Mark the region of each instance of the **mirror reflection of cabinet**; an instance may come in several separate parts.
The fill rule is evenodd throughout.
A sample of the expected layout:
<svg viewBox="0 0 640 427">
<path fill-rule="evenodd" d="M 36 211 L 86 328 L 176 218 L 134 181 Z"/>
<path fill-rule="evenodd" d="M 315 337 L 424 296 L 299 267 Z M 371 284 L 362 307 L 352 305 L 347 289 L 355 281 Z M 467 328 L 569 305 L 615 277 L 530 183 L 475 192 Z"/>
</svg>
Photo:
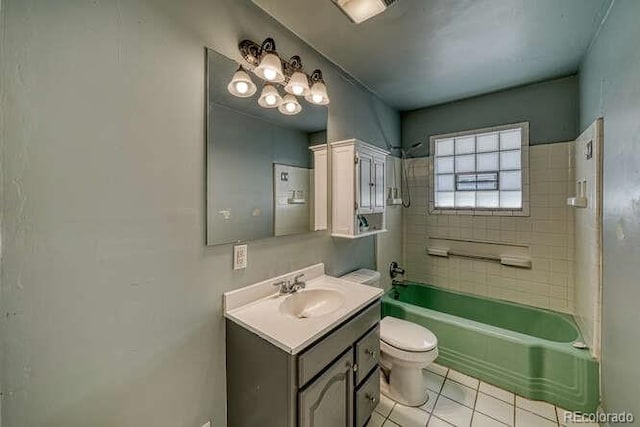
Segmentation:
<svg viewBox="0 0 640 427">
<path fill-rule="evenodd" d="M 331 143 L 332 174 L 331 179 L 332 209 L 332 237 L 355 238 L 378 233 L 385 231 L 385 178 L 386 158 L 389 152 L 355 139 Z"/>
<path fill-rule="evenodd" d="M 312 203 L 312 215 L 311 222 L 313 231 L 327 230 L 328 226 L 328 182 L 327 171 L 328 167 L 327 144 L 315 145 L 309 148 L 312 152 L 313 158 L 312 188 L 314 189 Z"/>
</svg>

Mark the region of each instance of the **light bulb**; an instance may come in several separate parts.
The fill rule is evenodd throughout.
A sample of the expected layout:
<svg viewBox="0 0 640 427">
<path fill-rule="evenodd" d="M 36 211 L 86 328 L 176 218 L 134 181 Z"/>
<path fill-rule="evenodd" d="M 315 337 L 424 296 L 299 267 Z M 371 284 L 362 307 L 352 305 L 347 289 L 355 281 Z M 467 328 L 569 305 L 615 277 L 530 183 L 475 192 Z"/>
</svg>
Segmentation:
<svg viewBox="0 0 640 427">
<path fill-rule="evenodd" d="M 290 102 L 286 104 L 285 107 L 288 112 L 294 112 L 296 109 L 296 105 L 294 103 Z"/>
<path fill-rule="evenodd" d="M 272 81 L 276 78 L 277 74 L 276 70 L 275 70 L 271 68 L 266 68 L 264 71 L 264 76 L 266 80 Z"/>
<path fill-rule="evenodd" d="M 321 103 L 323 100 L 323 96 L 319 94 L 313 94 L 312 97 L 313 102 L 317 104 Z"/>
<path fill-rule="evenodd" d="M 267 95 L 265 98 L 265 100 L 266 104 L 271 105 L 275 105 L 277 101 L 275 95 Z"/>
<path fill-rule="evenodd" d="M 299 96 L 303 94 L 304 90 L 304 89 L 302 86 L 298 85 L 294 85 L 291 89 L 294 94 Z"/>
<path fill-rule="evenodd" d="M 246 82 L 242 81 L 236 83 L 236 90 L 241 94 L 245 94 L 249 90 L 249 86 Z"/>
</svg>

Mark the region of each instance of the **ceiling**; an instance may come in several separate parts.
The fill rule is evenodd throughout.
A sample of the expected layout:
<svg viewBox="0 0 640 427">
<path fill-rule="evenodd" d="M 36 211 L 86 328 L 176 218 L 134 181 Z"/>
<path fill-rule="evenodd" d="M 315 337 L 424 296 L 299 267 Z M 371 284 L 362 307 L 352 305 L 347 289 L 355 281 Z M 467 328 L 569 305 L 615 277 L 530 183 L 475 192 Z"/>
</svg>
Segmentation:
<svg viewBox="0 0 640 427">
<path fill-rule="evenodd" d="M 252 0 L 260 7 L 333 62 L 357 79 L 391 105 L 400 110 L 408 110 L 447 102 L 546 79 L 575 73 L 599 26 L 611 0 L 400 0 L 383 13 L 359 25 L 352 24 L 330 0 Z"/>
</svg>

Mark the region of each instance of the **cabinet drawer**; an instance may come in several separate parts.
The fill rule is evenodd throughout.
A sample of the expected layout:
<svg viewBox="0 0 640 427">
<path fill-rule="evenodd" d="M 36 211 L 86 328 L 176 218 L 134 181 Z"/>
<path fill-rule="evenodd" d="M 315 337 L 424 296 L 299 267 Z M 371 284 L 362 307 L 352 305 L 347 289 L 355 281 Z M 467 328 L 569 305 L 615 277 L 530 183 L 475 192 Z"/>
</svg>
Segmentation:
<svg viewBox="0 0 640 427">
<path fill-rule="evenodd" d="M 380 399 L 380 377 L 379 368 L 376 368 L 365 381 L 356 391 L 355 404 L 356 420 L 355 427 L 363 427 L 372 413 L 374 409 L 378 404 Z"/>
<path fill-rule="evenodd" d="M 377 301 L 371 305 L 329 334 L 299 356 L 298 361 L 298 386 L 301 387 L 324 369 L 333 360 L 356 341 L 359 337 L 366 333 L 370 328 L 379 323 L 380 317 L 380 301 Z"/>
<path fill-rule="evenodd" d="M 378 365 L 380 350 L 380 343 L 379 325 L 370 331 L 361 339 L 357 342 L 355 347 L 356 353 L 356 363 L 358 368 L 356 372 L 356 384 L 358 384 L 368 375 L 371 370 Z"/>
</svg>

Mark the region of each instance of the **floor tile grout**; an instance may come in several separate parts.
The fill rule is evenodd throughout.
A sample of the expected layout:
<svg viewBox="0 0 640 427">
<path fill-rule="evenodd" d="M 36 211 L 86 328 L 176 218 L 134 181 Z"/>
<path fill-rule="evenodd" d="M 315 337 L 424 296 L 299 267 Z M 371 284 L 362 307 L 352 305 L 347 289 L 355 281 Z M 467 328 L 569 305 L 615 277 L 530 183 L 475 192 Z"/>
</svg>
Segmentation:
<svg viewBox="0 0 640 427">
<path fill-rule="evenodd" d="M 435 394 L 434 401 L 430 412 L 420 407 L 415 408 L 426 413 L 427 417 L 425 427 L 427 427 L 430 422 L 434 418 L 451 425 L 448 421 L 442 419 L 435 414 L 435 408 L 442 393 L 447 379 L 452 381 L 459 385 L 463 386 L 475 391 L 475 395 L 473 407 L 470 407 L 449 397 L 451 401 L 472 411 L 470 423 L 472 423 L 475 417 L 477 412 L 503 425 L 508 425 L 493 416 L 477 410 L 477 404 L 480 393 L 499 401 L 509 405 L 513 408 L 513 427 L 516 427 L 516 414 L 518 409 L 534 415 L 555 424 L 557 427 L 561 427 L 559 422 L 558 407 L 552 404 L 554 411 L 555 421 L 550 419 L 543 415 L 524 408 L 517 405 L 517 394 L 506 390 L 513 395 L 512 402 L 506 401 L 490 394 L 480 391 L 480 387 L 482 382 L 480 379 L 461 373 L 467 377 L 472 378 L 478 382 L 475 387 L 470 387 L 450 377 L 451 371 L 458 372 L 448 367 L 444 375 L 434 371 L 426 369 L 430 373 L 438 376 L 443 379 L 437 391 L 430 389 L 427 390 Z M 388 414 L 384 417 L 383 424 L 387 422 L 398 425 L 391 417 L 392 412 L 401 404 L 394 401 Z M 505 390 L 488 383 L 486 383 L 501 390 Z M 381 412 L 375 411 L 380 415 L 382 416 Z"/>
</svg>

